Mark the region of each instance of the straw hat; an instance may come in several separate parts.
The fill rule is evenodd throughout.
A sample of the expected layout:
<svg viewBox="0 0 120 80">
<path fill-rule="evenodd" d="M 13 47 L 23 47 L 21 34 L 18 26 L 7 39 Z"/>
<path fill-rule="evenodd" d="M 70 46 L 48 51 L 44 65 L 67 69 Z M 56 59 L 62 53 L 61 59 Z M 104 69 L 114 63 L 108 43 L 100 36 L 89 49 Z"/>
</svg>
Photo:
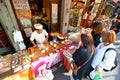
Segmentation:
<svg viewBox="0 0 120 80">
<path fill-rule="evenodd" d="M 35 29 L 43 29 L 43 25 L 38 23 L 39 24 L 34 24 Z"/>
</svg>

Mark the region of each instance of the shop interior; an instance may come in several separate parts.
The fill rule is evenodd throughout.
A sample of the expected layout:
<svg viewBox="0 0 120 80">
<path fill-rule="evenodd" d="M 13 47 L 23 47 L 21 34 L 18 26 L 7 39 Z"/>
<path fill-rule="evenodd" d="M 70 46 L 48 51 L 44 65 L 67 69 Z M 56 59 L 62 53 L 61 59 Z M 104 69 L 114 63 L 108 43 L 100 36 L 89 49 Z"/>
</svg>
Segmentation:
<svg viewBox="0 0 120 80">
<path fill-rule="evenodd" d="M 60 13 L 61 5 L 61 0 L 28 0 L 28 3 L 30 8 L 31 14 L 31 19 L 30 17 L 31 21 L 31 24 L 33 25 L 29 26 L 29 28 L 33 29 L 31 30 L 33 31 L 35 30 L 33 26 L 34 24 L 38 23 L 42 24 L 44 29 L 49 33 L 52 32 L 57 32 L 55 31 L 60 32 L 60 23 L 61 11 Z M 26 34 L 24 30 L 28 28 L 27 26 L 26 28 L 21 28 L 20 26 L 20 29 L 22 33 L 24 36 L 23 36 L 25 40 L 25 42 L 28 47 L 31 46 L 29 39 L 29 37 L 25 36 Z M 53 4 L 57 5 L 56 10 L 57 8 L 57 12 L 55 9 L 56 13 L 56 16 L 55 17 L 56 19 L 55 24 L 52 19 L 53 19 L 52 16 L 52 11 L 55 11 L 53 10 L 52 9 L 52 4 Z M 18 23 L 21 23 L 19 21 L 18 19 Z M 22 24 L 18 24 L 20 25 Z M 51 41 L 51 38 L 50 39 Z"/>
</svg>

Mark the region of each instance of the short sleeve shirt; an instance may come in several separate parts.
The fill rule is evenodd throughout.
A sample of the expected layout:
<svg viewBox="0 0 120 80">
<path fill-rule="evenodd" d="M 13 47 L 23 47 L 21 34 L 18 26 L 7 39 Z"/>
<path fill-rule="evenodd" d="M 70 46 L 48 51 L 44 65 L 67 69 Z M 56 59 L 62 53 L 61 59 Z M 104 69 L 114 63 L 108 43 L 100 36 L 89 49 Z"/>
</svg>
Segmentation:
<svg viewBox="0 0 120 80">
<path fill-rule="evenodd" d="M 36 32 L 38 31 L 34 31 L 31 35 L 30 40 L 32 40 L 32 42 L 35 38 L 37 44 L 39 44 L 45 42 L 46 40 L 45 36 L 48 36 L 48 34 L 43 28 L 43 32 L 39 34 L 39 33 Z"/>
</svg>

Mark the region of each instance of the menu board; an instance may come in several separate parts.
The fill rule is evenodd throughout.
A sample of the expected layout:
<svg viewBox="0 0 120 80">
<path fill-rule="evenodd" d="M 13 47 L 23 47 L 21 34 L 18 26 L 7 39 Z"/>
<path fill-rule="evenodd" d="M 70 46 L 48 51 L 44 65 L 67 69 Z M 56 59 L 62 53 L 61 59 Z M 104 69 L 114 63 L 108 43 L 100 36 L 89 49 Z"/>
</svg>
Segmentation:
<svg viewBox="0 0 120 80">
<path fill-rule="evenodd" d="M 12 0 L 15 10 L 18 20 L 19 19 L 22 26 L 22 27 L 26 27 L 31 26 L 31 16 L 32 18 L 31 11 L 29 5 L 28 0 Z M 23 22 L 24 22 L 24 23 L 23 24 Z"/>
</svg>

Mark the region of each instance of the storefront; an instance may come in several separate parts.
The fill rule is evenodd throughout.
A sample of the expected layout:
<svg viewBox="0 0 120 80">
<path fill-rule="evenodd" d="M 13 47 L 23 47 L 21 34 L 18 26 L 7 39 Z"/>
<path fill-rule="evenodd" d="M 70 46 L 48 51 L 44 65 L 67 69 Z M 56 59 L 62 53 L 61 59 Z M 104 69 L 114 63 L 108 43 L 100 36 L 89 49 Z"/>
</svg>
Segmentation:
<svg viewBox="0 0 120 80">
<path fill-rule="evenodd" d="M 62 32 L 65 33 L 71 28 L 84 28 L 88 26 L 90 22 L 91 22 L 95 19 L 100 16 L 104 6 L 105 0 L 79 0 L 81 1 L 77 0 L 65 0 L 64 3 L 64 8 L 63 13 L 64 15 L 62 19 L 63 19 L 61 23 L 62 23 Z"/>
<path fill-rule="evenodd" d="M 48 33 L 51 32 L 56 32 L 54 31 L 60 32 L 60 25 L 61 11 L 60 13 L 61 5 L 62 1 L 60 0 L 24 0 L 20 1 L 16 0 L 12 0 L 10 1 L 13 9 L 16 16 L 17 22 L 19 26 L 19 28 L 22 33 L 25 43 L 27 47 L 31 45 L 30 44 L 29 38 L 31 34 L 35 29 L 34 29 L 33 25 L 37 23 L 41 23 L 44 27 L 43 27 Z"/>
<path fill-rule="evenodd" d="M 19 51 L 18 53 L 11 54 L 4 56 L 0 56 L 0 76 L 3 76 L 1 77 L 0 78 L 2 80 L 12 80 L 16 79 L 16 78 L 20 80 L 22 79 L 29 80 L 33 80 L 38 77 L 39 77 L 39 75 L 41 71 L 41 70 L 45 70 L 49 69 L 48 70 L 52 69 L 53 66 L 62 62 L 63 62 L 64 56 L 63 58 L 63 53 L 64 51 L 69 49 L 72 48 L 73 45 L 70 43 L 72 42 L 66 39 L 63 40 L 63 37 L 62 39 L 55 41 L 57 42 L 52 41 L 48 42 L 51 44 L 49 45 L 44 45 L 46 46 L 45 48 L 41 50 L 37 47 L 38 48 L 30 47 L 28 49 Z M 56 34 L 62 35 L 64 34 L 58 33 Z M 45 67 L 42 67 L 43 66 Z"/>
<path fill-rule="evenodd" d="M 9 1 L 5 0 L 5 3 L 8 4 L 6 8 L 4 3 L 1 4 L 5 6 L 0 7 L 1 12 L 2 10 L 2 14 L 0 13 L 0 19 L 4 28 L 5 32 L 16 51 L 16 53 L 4 56 L 0 56 L 0 76 L 4 77 L 0 79 L 7 80 L 15 80 L 17 77 L 20 80 L 24 78 L 26 80 L 34 80 L 39 74 L 39 70 L 41 73 L 41 70 L 47 69 L 51 69 L 52 67 L 60 62 L 63 62 L 63 64 L 68 71 L 70 68 L 70 64 L 69 66 L 68 62 L 63 55 L 63 52 L 69 49 L 73 46 L 70 40 L 68 40 L 67 35 L 66 35 L 62 33 L 66 33 L 69 29 L 74 28 L 80 29 L 88 26 L 90 22 L 95 21 L 93 20 L 97 18 L 102 14 L 106 15 L 108 11 L 104 12 L 102 12 L 104 8 L 105 0 L 56 0 L 11 0 Z M 35 23 L 39 23 L 43 24 L 44 28 L 48 32 L 53 34 L 52 38 L 55 38 L 59 40 L 54 40 L 48 41 L 49 45 L 45 45 L 45 49 L 41 49 L 37 47 L 29 46 L 30 45 L 30 41 L 29 39 L 31 35 L 31 33 L 35 30 L 33 26 Z M 24 40 L 22 41 L 26 44 L 27 48 L 19 51 L 18 46 L 19 42 L 14 42 L 12 33 L 17 30 L 19 30 L 22 34 Z M 43 64 L 47 65 L 43 68 L 44 67 L 41 68 Z M 3 16 L 5 16 L 6 17 L 2 20 Z M 5 76 L 6 72 L 8 75 Z M 10 8 L 7 10 L 8 6 Z M 89 29 L 88 33 L 91 30 Z M 11 13 L 9 9 L 11 9 Z M 5 12 L 7 13 L 3 14 Z M 14 14 L 16 15 L 11 15 Z"/>
</svg>

